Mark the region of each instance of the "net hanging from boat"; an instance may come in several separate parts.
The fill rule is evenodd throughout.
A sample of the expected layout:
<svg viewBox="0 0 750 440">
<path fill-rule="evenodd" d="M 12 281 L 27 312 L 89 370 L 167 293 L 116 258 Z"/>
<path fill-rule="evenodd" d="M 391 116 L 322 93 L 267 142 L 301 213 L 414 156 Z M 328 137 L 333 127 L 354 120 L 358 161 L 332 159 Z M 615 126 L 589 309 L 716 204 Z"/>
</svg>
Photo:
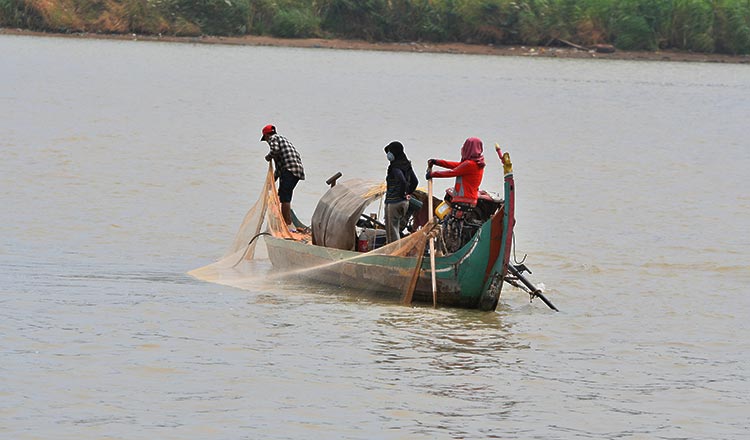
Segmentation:
<svg viewBox="0 0 750 440">
<path fill-rule="evenodd" d="M 355 224 L 367 206 L 385 193 L 385 184 L 354 180 L 343 182 L 331 188 L 321 199 L 314 213 L 311 228 L 305 227 L 295 218 L 298 231 L 291 232 L 283 219 L 272 169 L 270 165 L 264 185 L 257 200 L 245 216 L 229 250 L 222 259 L 187 273 L 202 280 L 240 287 L 253 277 L 252 269 L 246 262 L 254 258 L 256 244 L 263 235 L 297 241 L 310 246 L 324 245 L 329 248 L 347 251 L 355 251 L 357 238 Z M 274 274 L 273 276 L 303 276 L 315 271 L 349 270 L 350 263 L 366 264 L 374 258 L 396 258 L 401 260 L 397 268 L 393 268 L 391 288 L 403 292 L 412 291 L 421 271 L 422 258 L 417 258 L 424 254 L 428 238 L 435 235 L 437 230 L 435 221 L 426 224 L 406 237 L 368 252 L 343 252 L 341 259 L 314 266 L 307 266 Z M 261 232 L 265 223 L 266 229 Z"/>
<path fill-rule="evenodd" d="M 223 280 L 242 278 L 243 269 L 240 263 L 254 258 L 256 248 L 266 216 L 269 210 L 268 199 L 269 201 L 268 190 L 275 190 L 273 171 L 270 164 L 263 187 L 257 200 L 247 212 L 229 249 L 223 257 L 217 261 L 208 265 L 189 271 L 188 274 L 203 281 L 216 282 Z"/>
</svg>

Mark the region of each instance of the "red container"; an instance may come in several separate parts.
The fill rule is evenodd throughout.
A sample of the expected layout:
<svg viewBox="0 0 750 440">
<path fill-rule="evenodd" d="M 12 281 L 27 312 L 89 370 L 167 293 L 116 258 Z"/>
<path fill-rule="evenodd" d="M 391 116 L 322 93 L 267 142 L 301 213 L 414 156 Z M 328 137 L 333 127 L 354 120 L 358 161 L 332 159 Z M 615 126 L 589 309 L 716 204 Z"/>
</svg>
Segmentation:
<svg viewBox="0 0 750 440">
<path fill-rule="evenodd" d="M 358 240 L 357 248 L 359 252 L 368 252 L 369 250 L 369 242 L 366 236 L 364 237 L 360 237 Z"/>
</svg>

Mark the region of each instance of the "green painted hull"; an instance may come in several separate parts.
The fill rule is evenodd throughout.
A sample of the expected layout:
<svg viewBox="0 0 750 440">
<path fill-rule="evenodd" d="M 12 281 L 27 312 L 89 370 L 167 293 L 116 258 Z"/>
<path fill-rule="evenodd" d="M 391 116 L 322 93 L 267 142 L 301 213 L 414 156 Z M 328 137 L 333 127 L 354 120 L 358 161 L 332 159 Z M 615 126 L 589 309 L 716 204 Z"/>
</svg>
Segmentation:
<svg viewBox="0 0 750 440">
<path fill-rule="evenodd" d="M 266 237 L 269 257 L 275 269 L 321 282 L 355 289 L 392 295 L 395 300 L 400 298 L 415 269 L 416 257 L 389 256 L 333 249 L 275 237 Z M 489 238 L 491 226 L 488 221 L 473 240 L 457 252 L 448 256 L 436 258 L 437 304 L 456 307 L 477 308 L 485 283 L 484 274 L 490 255 Z M 413 296 L 414 301 L 432 303 L 432 294 L 430 264 L 428 257 L 422 260 L 422 268 Z"/>
<path fill-rule="evenodd" d="M 437 290 L 437 303 L 445 306 L 494 310 L 499 297 L 509 258 L 513 226 L 514 198 L 513 174 L 505 175 L 505 204 L 491 219 L 484 223 L 473 239 L 457 252 L 449 255 L 435 258 L 435 267 Z M 269 257 L 275 269 L 320 282 L 367 292 L 377 292 L 400 300 L 414 272 L 417 261 L 416 257 L 391 256 L 334 249 L 276 237 L 266 237 Z M 429 258 L 424 257 L 412 300 L 432 304 L 433 298 Z"/>
</svg>

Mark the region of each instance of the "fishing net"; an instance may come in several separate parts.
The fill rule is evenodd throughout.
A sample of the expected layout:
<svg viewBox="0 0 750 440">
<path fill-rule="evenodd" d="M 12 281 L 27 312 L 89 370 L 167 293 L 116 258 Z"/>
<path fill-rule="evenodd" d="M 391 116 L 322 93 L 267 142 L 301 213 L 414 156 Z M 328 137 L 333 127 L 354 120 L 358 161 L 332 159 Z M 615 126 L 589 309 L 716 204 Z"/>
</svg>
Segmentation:
<svg viewBox="0 0 750 440">
<path fill-rule="evenodd" d="M 254 258 L 256 248 L 269 207 L 269 191 L 276 193 L 273 171 L 270 163 L 263 188 L 257 200 L 245 215 L 238 231 L 229 249 L 223 257 L 214 263 L 189 271 L 188 274 L 203 281 L 216 282 L 224 280 L 241 278 L 244 267 L 240 267 L 242 262 Z M 278 196 L 275 202 L 278 206 Z M 280 206 L 278 210 L 280 216 Z"/>
<path fill-rule="evenodd" d="M 401 293 L 404 297 L 410 296 L 420 278 L 425 278 L 422 263 L 428 238 L 437 236 L 436 222 L 427 223 L 400 240 L 382 246 L 375 240 L 368 240 L 366 252 L 355 252 L 362 237 L 374 232 L 376 237 L 382 235 L 383 229 L 360 227 L 364 210 L 371 204 L 382 198 L 386 189 L 386 184 L 355 179 L 339 183 L 329 189 L 320 200 L 313 215 L 310 227 L 304 225 L 294 216 L 295 231 L 290 231 L 283 219 L 272 170 L 269 166 L 266 180 L 257 200 L 246 214 L 227 254 L 216 262 L 187 273 L 202 280 L 241 287 L 243 282 L 256 276 L 246 262 L 254 258 L 255 248 L 260 237 L 264 235 L 295 241 L 306 246 L 316 246 L 332 250 L 328 259 L 322 261 L 311 258 L 297 263 L 286 261 L 283 269 L 275 272 L 272 276 L 297 276 L 330 280 L 331 274 L 341 273 L 341 284 L 363 290 L 375 289 Z M 381 271 L 383 275 L 377 283 L 357 283 L 356 275 L 348 275 L 359 270 Z M 415 213 L 414 218 L 425 218 L 428 204 L 422 202 L 422 212 Z M 422 190 L 418 196 L 426 202 L 427 196 Z"/>
</svg>

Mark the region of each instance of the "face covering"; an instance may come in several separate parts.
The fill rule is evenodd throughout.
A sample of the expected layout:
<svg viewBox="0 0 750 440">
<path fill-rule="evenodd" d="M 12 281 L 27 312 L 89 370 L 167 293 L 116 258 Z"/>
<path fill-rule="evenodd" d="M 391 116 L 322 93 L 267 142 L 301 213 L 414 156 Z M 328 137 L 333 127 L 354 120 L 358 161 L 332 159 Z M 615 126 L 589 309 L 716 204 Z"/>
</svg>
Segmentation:
<svg viewBox="0 0 750 440">
<path fill-rule="evenodd" d="M 391 162 L 395 160 L 395 157 L 393 153 L 392 152 L 388 152 L 387 155 L 387 159 Z"/>
</svg>

